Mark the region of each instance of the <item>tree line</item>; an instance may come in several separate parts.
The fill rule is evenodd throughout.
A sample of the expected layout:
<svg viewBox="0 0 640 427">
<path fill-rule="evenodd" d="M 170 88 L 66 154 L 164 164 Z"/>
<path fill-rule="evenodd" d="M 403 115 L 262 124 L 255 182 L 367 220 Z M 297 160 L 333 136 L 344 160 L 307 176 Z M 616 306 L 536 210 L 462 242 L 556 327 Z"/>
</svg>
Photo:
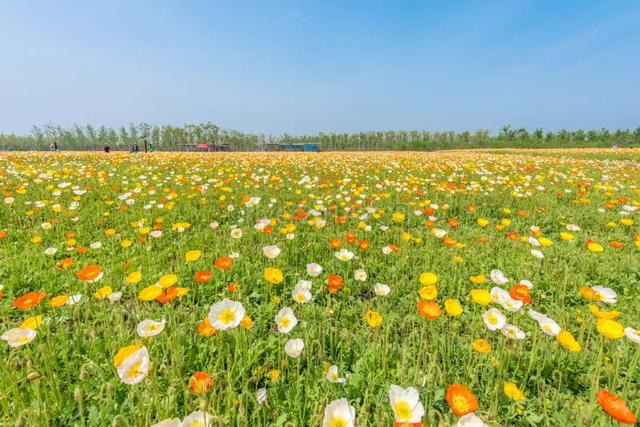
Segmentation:
<svg viewBox="0 0 640 427">
<path fill-rule="evenodd" d="M 640 126 L 634 130 L 625 129 L 574 130 L 545 131 L 539 128 L 532 131 L 507 125 L 496 132 L 485 130 L 455 132 L 451 131 L 380 131 L 349 133 L 320 133 L 313 135 L 293 135 L 285 134 L 278 136 L 248 133 L 222 129 L 212 123 L 159 126 L 145 123 L 117 128 L 74 125 L 70 128 L 49 124 L 39 127 L 34 125 L 29 135 L 0 134 L 0 150 L 46 150 L 55 141 L 62 150 L 99 150 L 106 143 L 114 150 L 128 150 L 135 142 L 139 144 L 146 139 L 157 150 L 192 150 L 196 144 L 225 144 L 230 150 L 243 151 L 261 150 L 273 144 L 318 143 L 323 151 L 344 150 L 412 150 L 423 151 L 447 149 L 482 148 L 527 148 L 640 146 Z"/>
</svg>

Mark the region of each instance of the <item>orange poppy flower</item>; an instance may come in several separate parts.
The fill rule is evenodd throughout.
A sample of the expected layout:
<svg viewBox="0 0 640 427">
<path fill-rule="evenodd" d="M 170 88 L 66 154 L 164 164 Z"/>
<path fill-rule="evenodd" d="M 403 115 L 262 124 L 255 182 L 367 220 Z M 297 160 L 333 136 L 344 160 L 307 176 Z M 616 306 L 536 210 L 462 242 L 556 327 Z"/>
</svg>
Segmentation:
<svg viewBox="0 0 640 427">
<path fill-rule="evenodd" d="M 605 390 L 601 390 L 598 392 L 597 399 L 598 403 L 606 413 L 619 422 L 624 424 L 633 425 L 637 424 L 637 417 L 635 415 L 621 398 Z"/>
<path fill-rule="evenodd" d="M 8 232 L 5 230 L 0 230 L 0 239 L 3 239 L 7 237 L 8 236 Z"/>
<path fill-rule="evenodd" d="M 590 301 L 597 301 L 598 299 L 596 292 L 590 287 L 583 287 L 581 288 L 580 289 L 580 293 L 583 298 Z"/>
<path fill-rule="evenodd" d="M 444 244 L 448 247 L 452 247 L 456 246 L 457 242 L 457 241 L 452 238 L 448 236 L 446 236 L 443 240 Z"/>
<path fill-rule="evenodd" d="M 198 329 L 198 334 L 209 337 L 217 333 L 219 331 L 211 325 L 208 319 L 208 317 L 205 317 L 203 321 L 199 324 Z"/>
<path fill-rule="evenodd" d="M 173 287 L 169 287 L 171 288 L 168 288 L 155 298 L 159 303 L 164 304 L 165 304 L 174 300 L 178 295 L 178 288 Z"/>
<path fill-rule="evenodd" d="M 420 315 L 421 315 L 429 320 L 435 320 L 441 316 L 441 310 L 439 305 L 437 302 L 428 300 L 421 300 L 417 304 L 417 308 Z"/>
<path fill-rule="evenodd" d="M 227 285 L 227 290 L 230 292 L 236 292 L 238 288 L 238 285 L 236 283 L 232 282 Z"/>
<path fill-rule="evenodd" d="M 102 277 L 102 273 L 101 268 L 97 265 L 90 265 L 76 273 L 77 277 L 84 281 L 91 282 L 97 281 Z"/>
<path fill-rule="evenodd" d="M 230 269 L 233 265 L 233 261 L 231 258 L 227 257 L 221 257 L 215 260 L 215 266 L 221 270 L 225 271 Z"/>
<path fill-rule="evenodd" d="M 369 244 L 368 240 L 361 240 L 358 245 L 361 250 L 367 250 L 369 246 Z"/>
<path fill-rule="evenodd" d="M 615 241 L 611 241 L 613 242 L 610 242 L 610 246 L 615 249 L 619 249 L 623 247 L 625 245 L 621 242 Z"/>
<path fill-rule="evenodd" d="M 449 218 L 448 221 L 449 226 L 450 226 L 454 228 L 459 226 L 459 221 L 457 219 L 453 218 Z"/>
<path fill-rule="evenodd" d="M 336 223 L 341 224 L 345 223 L 347 221 L 347 217 L 345 216 L 340 216 L 336 218 Z"/>
<path fill-rule="evenodd" d="M 202 371 L 197 371 L 192 375 L 190 379 L 189 384 L 195 395 L 205 393 L 212 387 L 213 382 L 210 376 L 206 373 Z"/>
<path fill-rule="evenodd" d="M 330 242 L 331 247 L 335 249 L 336 248 L 338 248 L 342 246 L 342 243 L 340 239 L 332 239 Z"/>
<path fill-rule="evenodd" d="M 262 228 L 262 233 L 265 234 L 271 234 L 273 231 L 273 227 L 269 225 Z"/>
<path fill-rule="evenodd" d="M 348 232 L 345 237 L 346 241 L 350 244 L 354 244 L 356 240 L 356 234 L 352 232 Z"/>
<path fill-rule="evenodd" d="M 446 399 L 448 404 L 452 410 L 457 416 L 461 417 L 467 414 L 475 412 L 479 407 L 477 400 L 469 388 L 461 384 L 453 384 L 448 387 L 446 394 Z"/>
<path fill-rule="evenodd" d="M 14 308 L 21 309 L 27 309 L 38 305 L 46 295 L 44 291 L 32 291 L 17 298 L 13 303 Z"/>
<path fill-rule="evenodd" d="M 195 277 L 194 278 L 196 282 L 201 283 L 205 283 L 209 281 L 212 277 L 211 273 L 207 271 L 199 271 L 195 273 Z"/>
<path fill-rule="evenodd" d="M 513 286 L 509 292 L 510 295 L 513 299 L 522 301 L 526 304 L 530 304 L 532 300 L 530 290 L 527 286 L 521 284 L 517 284 Z"/>
<path fill-rule="evenodd" d="M 401 422 L 394 422 L 394 427 L 423 427 L 423 426 L 422 422 L 409 423 Z"/>
<path fill-rule="evenodd" d="M 519 239 L 520 236 L 519 233 L 515 232 L 516 231 L 512 231 L 508 233 L 506 237 L 510 239 L 515 241 Z"/>
<path fill-rule="evenodd" d="M 327 278 L 327 282 L 329 289 L 329 293 L 331 294 L 335 294 L 342 287 L 343 283 L 343 279 L 338 275 L 331 275 Z"/>
<path fill-rule="evenodd" d="M 73 259 L 70 257 L 62 260 L 56 264 L 56 268 L 59 269 L 65 269 L 72 265 Z"/>
</svg>

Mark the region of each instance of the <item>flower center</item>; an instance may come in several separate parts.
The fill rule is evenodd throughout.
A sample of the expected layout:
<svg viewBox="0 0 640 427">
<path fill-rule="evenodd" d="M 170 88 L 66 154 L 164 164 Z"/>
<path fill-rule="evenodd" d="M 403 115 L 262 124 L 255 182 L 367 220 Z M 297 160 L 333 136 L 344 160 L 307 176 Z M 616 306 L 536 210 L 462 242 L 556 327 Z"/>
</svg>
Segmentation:
<svg viewBox="0 0 640 427">
<path fill-rule="evenodd" d="M 229 308 L 226 308 L 221 312 L 219 316 L 219 320 L 225 325 L 230 323 L 234 321 L 235 319 L 235 314 L 233 310 Z"/>
<path fill-rule="evenodd" d="M 395 410 L 396 416 L 398 419 L 405 420 L 410 419 L 412 416 L 412 409 L 408 402 L 404 401 L 400 401 L 395 404 Z"/>
</svg>

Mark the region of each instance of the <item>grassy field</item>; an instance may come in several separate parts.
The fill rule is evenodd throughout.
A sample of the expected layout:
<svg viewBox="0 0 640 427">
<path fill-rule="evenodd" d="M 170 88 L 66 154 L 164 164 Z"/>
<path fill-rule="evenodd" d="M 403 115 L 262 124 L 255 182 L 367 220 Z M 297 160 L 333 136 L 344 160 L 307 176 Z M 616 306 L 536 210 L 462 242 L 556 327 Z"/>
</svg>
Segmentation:
<svg viewBox="0 0 640 427">
<path fill-rule="evenodd" d="M 201 409 L 210 425 L 249 426 L 387 426 L 421 417 L 425 426 L 450 426 L 470 411 L 490 426 L 604 426 L 620 424 L 603 410 L 631 423 L 632 416 L 602 389 L 619 396 L 636 415 L 640 410 L 640 298 L 640 150 L 593 149 L 414 153 L 226 154 L 0 153 L 0 280 L 3 296 L 0 302 L 0 358 L 0 425 L 41 426 L 147 426 L 169 418 L 163 425 L 194 425 Z M 393 385 L 418 391 L 398 391 Z"/>
</svg>

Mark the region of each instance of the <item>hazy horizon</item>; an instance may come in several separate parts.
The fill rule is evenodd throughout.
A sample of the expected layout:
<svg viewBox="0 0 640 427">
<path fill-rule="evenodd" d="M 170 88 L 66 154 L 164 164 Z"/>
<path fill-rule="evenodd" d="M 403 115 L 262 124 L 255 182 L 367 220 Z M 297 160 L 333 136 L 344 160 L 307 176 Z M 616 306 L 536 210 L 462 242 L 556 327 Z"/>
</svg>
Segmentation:
<svg viewBox="0 0 640 427">
<path fill-rule="evenodd" d="M 72 124 L 116 127 L 141 122 L 178 125 L 210 121 L 223 128 L 272 135 L 391 130 L 470 131 L 485 129 L 496 131 L 505 124 L 530 129 L 634 129 L 640 126 L 640 30 L 640 3 L 632 1 L 594 2 L 567 2 L 537 1 L 476 3 L 469 1 L 452 4 L 429 2 L 295 2 L 243 3 L 226 1 L 190 3 L 122 1 L 98 4 L 75 1 L 22 3 L 0 0 L 0 42 L 4 63 L 0 70 L 0 133 L 28 134 L 33 125 L 56 124 L 69 128 Z"/>
</svg>

